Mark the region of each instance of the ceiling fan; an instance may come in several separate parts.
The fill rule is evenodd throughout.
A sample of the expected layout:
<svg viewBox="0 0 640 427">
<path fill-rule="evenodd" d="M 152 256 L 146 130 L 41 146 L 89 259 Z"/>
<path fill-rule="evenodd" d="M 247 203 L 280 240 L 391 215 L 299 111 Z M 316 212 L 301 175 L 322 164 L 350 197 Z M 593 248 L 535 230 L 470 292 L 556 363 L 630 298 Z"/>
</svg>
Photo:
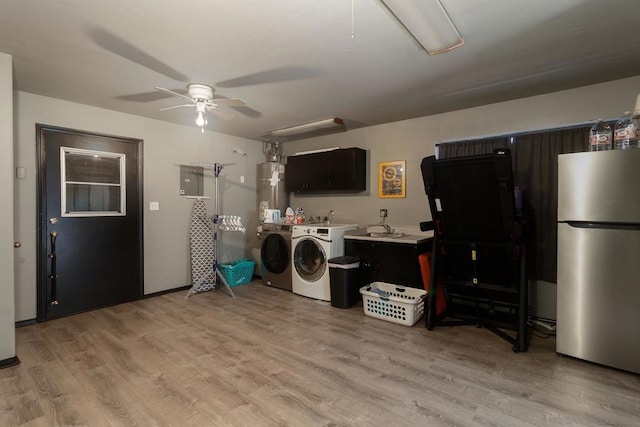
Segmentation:
<svg viewBox="0 0 640 427">
<path fill-rule="evenodd" d="M 206 124 L 205 113 L 209 112 L 223 119 L 230 120 L 235 116 L 219 106 L 228 107 L 238 113 L 250 118 L 260 118 L 261 113 L 248 106 L 241 100 L 228 99 L 223 97 L 213 99 L 214 87 L 198 84 L 189 84 L 191 78 L 161 61 L 117 35 L 99 27 L 87 28 L 89 37 L 99 46 L 114 54 L 175 81 L 187 84 L 187 93 L 180 89 L 168 89 L 157 86 L 153 92 L 137 93 L 119 96 L 116 98 L 131 102 L 154 102 L 169 96 L 175 96 L 189 100 L 189 104 L 166 108 L 195 107 L 198 114 L 198 124 L 201 128 Z M 316 76 L 318 71 L 311 68 L 296 66 L 286 66 L 270 69 L 266 69 L 234 78 L 216 82 L 214 86 L 224 88 L 234 88 L 304 79 Z M 197 106 L 200 99 L 201 105 Z"/>
<path fill-rule="evenodd" d="M 231 120 L 236 116 L 220 107 L 222 106 L 235 107 L 242 107 L 247 105 L 243 100 L 236 98 L 213 98 L 214 90 L 212 87 L 202 84 L 187 84 L 187 95 L 168 89 L 160 87 L 155 87 L 155 89 L 186 100 L 190 101 L 190 103 L 159 109 L 163 111 L 187 107 L 194 107 L 197 113 L 196 124 L 200 127 L 202 132 L 204 132 L 204 125 L 208 124 L 205 115 L 208 112 L 225 120 Z"/>
</svg>

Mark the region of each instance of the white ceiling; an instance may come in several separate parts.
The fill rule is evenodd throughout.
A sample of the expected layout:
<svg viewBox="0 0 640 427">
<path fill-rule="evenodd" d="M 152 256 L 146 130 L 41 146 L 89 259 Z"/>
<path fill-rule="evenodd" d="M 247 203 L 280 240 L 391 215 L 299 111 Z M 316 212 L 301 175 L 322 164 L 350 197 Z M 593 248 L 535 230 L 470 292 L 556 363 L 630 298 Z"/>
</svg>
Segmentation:
<svg viewBox="0 0 640 427">
<path fill-rule="evenodd" d="M 249 108 L 239 109 L 231 123 L 210 117 L 207 128 L 232 135 L 257 139 L 272 130 L 331 117 L 342 117 L 351 129 L 559 90 L 640 74 L 640 0 L 441 0 L 466 42 L 462 47 L 445 54 L 428 56 L 378 0 L 236 0 L 0 0 L 0 51 L 13 55 L 15 88 L 19 90 L 177 123 L 194 126 L 195 112 L 186 109 L 163 111 L 158 109 L 183 103 L 179 98 L 167 98 L 152 88 L 184 89 L 189 81 L 213 85 L 217 95 L 245 99 Z"/>
</svg>

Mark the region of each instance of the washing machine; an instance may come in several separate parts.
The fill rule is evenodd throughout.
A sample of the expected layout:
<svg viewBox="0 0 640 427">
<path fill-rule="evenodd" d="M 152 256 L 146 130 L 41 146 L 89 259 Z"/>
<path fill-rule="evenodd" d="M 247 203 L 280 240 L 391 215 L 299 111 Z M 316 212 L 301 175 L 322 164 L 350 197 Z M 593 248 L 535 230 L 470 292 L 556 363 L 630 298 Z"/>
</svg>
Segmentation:
<svg viewBox="0 0 640 427">
<path fill-rule="evenodd" d="M 293 267 L 292 290 L 296 294 L 320 300 L 331 301 L 328 259 L 344 255 L 344 233 L 351 230 L 357 229 L 357 225 L 345 225 L 333 224 L 327 225 L 311 224 L 293 225 L 292 236 L 292 263 Z"/>
<path fill-rule="evenodd" d="M 291 260 L 292 254 L 292 225 L 288 224 L 276 224 L 264 223 L 260 234 L 261 244 L 262 279 L 264 284 L 275 287 L 291 291 L 292 289 L 292 264 Z"/>
</svg>

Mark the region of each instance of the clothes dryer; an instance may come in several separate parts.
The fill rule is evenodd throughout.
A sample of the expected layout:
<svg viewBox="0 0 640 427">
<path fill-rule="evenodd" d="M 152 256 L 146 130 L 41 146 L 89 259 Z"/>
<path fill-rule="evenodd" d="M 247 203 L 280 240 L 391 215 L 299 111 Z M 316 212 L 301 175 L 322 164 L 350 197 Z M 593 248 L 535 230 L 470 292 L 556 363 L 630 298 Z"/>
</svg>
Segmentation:
<svg viewBox="0 0 640 427">
<path fill-rule="evenodd" d="M 264 284 L 275 287 L 291 291 L 292 289 L 292 264 L 291 260 L 292 232 L 292 225 L 288 224 L 276 224 L 264 223 L 260 234 L 261 242 L 262 279 Z"/>
<path fill-rule="evenodd" d="M 292 262 L 293 268 L 292 289 L 295 294 L 326 301 L 331 301 L 328 259 L 344 255 L 344 241 L 343 236 L 345 232 L 356 229 L 358 225 L 321 224 L 303 224 L 294 226 L 292 232 Z"/>
</svg>

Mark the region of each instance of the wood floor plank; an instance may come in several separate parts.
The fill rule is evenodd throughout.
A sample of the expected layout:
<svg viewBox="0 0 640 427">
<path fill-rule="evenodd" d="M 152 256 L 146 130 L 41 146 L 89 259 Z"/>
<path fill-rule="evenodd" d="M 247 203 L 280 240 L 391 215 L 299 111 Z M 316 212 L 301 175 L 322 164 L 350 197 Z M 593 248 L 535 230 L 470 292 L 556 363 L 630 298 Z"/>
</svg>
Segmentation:
<svg viewBox="0 0 640 427">
<path fill-rule="evenodd" d="M 234 288 L 235 300 L 220 290 L 186 297 L 182 291 L 16 329 L 17 353 L 23 364 L 0 371 L 0 426 L 104 425 L 185 426 L 452 426 L 605 425 L 637 426 L 640 409 L 640 376 L 556 355 L 554 338 L 533 337 L 529 352 L 514 354 L 509 344 L 486 329 L 470 327 L 440 327 L 428 332 L 422 320 L 412 328 L 365 316 L 362 306 L 344 309 L 254 282 Z"/>
</svg>

